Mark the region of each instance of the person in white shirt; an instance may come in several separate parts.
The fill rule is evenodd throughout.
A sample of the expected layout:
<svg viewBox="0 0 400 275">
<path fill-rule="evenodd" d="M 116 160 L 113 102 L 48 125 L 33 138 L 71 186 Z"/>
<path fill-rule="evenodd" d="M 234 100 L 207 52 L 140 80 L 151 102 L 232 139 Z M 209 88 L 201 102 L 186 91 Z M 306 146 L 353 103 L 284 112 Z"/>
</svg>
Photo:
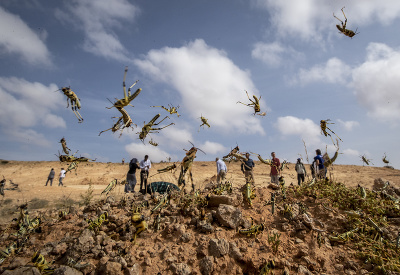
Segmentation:
<svg viewBox="0 0 400 275">
<path fill-rule="evenodd" d="M 64 168 L 61 168 L 61 170 L 59 176 L 59 185 L 57 186 L 63 186 L 63 182 L 62 182 L 65 177 L 66 170 L 65 172 Z"/>
<path fill-rule="evenodd" d="M 227 171 L 227 167 L 223 160 L 216 158 L 217 172 L 217 183 L 220 183 L 220 180 L 224 180 L 226 176 Z"/>
<path fill-rule="evenodd" d="M 140 170 L 141 168 L 140 179 L 141 179 L 140 186 L 140 190 L 139 192 L 146 194 L 147 190 L 147 179 L 149 174 L 149 170 L 151 167 L 151 162 L 148 158 L 148 155 L 145 155 L 144 160 L 142 160 L 139 164 Z M 144 187 L 143 185 L 144 183 Z"/>
</svg>

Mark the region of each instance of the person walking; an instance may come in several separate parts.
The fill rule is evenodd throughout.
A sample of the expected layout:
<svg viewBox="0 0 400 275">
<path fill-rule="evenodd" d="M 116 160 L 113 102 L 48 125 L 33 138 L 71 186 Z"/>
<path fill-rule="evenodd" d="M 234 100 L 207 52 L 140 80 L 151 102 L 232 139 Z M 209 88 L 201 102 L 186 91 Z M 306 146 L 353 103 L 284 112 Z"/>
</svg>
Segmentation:
<svg viewBox="0 0 400 275">
<path fill-rule="evenodd" d="M 297 162 L 295 166 L 295 169 L 297 173 L 298 184 L 299 186 L 304 182 L 306 174 L 306 170 L 303 163 L 302 162 L 300 157 L 299 159 L 298 157 Z"/>
<path fill-rule="evenodd" d="M 65 177 L 66 170 L 65 172 L 64 168 L 61 168 L 61 170 L 59 176 L 59 185 L 57 186 L 63 186 L 63 182 L 62 182 Z"/>
<path fill-rule="evenodd" d="M 316 152 L 316 156 L 314 157 L 315 169 L 315 173 L 316 177 L 320 179 L 324 179 L 326 176 L 326 170 L 324 164 L 324 160 L 322 156 L 321 150 L 319 149 L 317 149 Z"/>
<path fill-rule="evenodd" d="M 275 152 L 272 152 L 271 155 L 272 159 L 271 160 L 271 172 L 270 170 L 271 183 L 278 185 L 279 184 L 280 166 L 280 160 L 277 158 L 276 157 Z"/>
<path fill-rule="evenodd" d="M 151 162 L 148 158 L 148 155 L 145 155 L 144 160 L 141 161 L 139 165 L 140 169 L 141 169 L 140 178 L 141 179 L 140 186 L 140 192 L 146 194 L 147 190 L 147 179 L 149 174 L 149 170 L 151 167 Z"/>
<path fill-rule="evenodd" d="M 227 171 L 227 167 L 224 161 L 220 159 L 217 156 L 216 160 L 217 170 L 217 183 L 220 183 L 220 180 L 224 180 L 226 176 Z"/>
<path fill-rule="evenodd" d="M 251 158 L 250 160 L 250 155 L 251 154 L 247 153 L 244 155 L 246 156 L 246 160 L 243 161 L 241 165 L 241 170 L 244 174 L 245 175 L 246 183 L 252 181 L 254 184 L 255 182 L 253 173 L 253 169 L 255 165 L 254 161 Z"/>
<path fill-rule="evenodd" d="M 136 174 L 136 170 L 140 168 L 138 164 L 138 160 L 136 158 L 132 158 L 129 164 L 129 171 L 128 171 L 126 179 L 128 183 L 125 186 L 124 192 L 127 193 L 131 192 L 133 193 L 135 192 L 134 189 L 137 182 L 135 172 Z"/>
<path fill-rule="evenodd" d="M 54 168 L 51 168 L 51 170 L 48 176 L 48 178 L 45 185 L 46 187 L 48 183 L 50 180 L 50 186 L 52 186 L 52 183 L 55 176 L 55 173 Z"/>
</svg>

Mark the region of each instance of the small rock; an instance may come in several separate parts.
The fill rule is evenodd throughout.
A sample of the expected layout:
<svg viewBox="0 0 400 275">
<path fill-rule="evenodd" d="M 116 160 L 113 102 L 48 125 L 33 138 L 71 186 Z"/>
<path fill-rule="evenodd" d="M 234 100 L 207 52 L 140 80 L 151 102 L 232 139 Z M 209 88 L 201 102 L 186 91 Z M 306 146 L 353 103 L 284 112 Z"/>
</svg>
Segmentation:
<svg viewBox="0 0 400 275">
<path fill-rule="evenodd" d="M 313 275 L 307 268 L 301 265 L 299 265 L 298 268 L 297 274 L 301 275 L 302 274 L 309 275 Z"/>
<path fill-rule="evenodd" d="M 304 243 L 304 241 L 298 238 L 295 238 L 295 243 L 297 244 Z"/>
<path fill-rule="evenodd" d="M 179 239 L 181 239 L 179 240 L 185 243 L 189 242 L 191 239 L 191 234 L 189 233 L 183 233 L 180 237 Z"/>
<path fill-rule="evenodd" d="M 230 205 L 220 204 L 217 210 L 216 215 L 217 220 L 224 226 L 235 229 L 239 226 L 242 219 L 242 214 L 240 209 Z"/>
<path fill-rule="evenodd" d="M 236 198 L 231 196 L 221 195 L 219 195 L 211 194 L 208 203 L 208 207 L 217 207 L 221 204 L 229 205 L 238 206 Z"/>
<path fill-rule="evenodd" d="M 56 275 L 82 275 L 83 273 L 75 269 L 68 266 L 61 265 L 59 268 L 55 269 L 53 274 Z"/>
<path fill-rule="evenodd" d="M 104 273 L 101 274 L 110 275 L 116 275 L 123 274 L 122 269 L 122 267 L 120 263 L 114 262 L 107 262 L 104 269 Z"/>
<path fill-rule="evenodd" d="M 7 270 L 2 273 L 2 275 L 18 275 L 22 274 L 37 275 L 41 275 L 40 271 L 35 267 L 20 267 L 14 270 Z"/>
<path fill-rule="evenodd" d="M 214 227 L 208 222 L 206 220 L 202 220 L 197 223 L 197 227 L 201 233 L 211 233 L 215 231 Z"/>
<path fill-rule="evenodd" d="M 339 271 L 343 272 L 344 270 L 344 266 L 341 264 L 335 264 L 334 266 L 337 271 Z"/>
<path fill-rule="evenodd" d="M 171 263 L 176 263 L 178 261 L 177 257 L 173 256 L 169 257 L 165 260 L 168 265 L 173 264 Z"/>
<path fill-rule="evenodd" d="M 8 269 L 12 270 L 17 268 L 20 267 L 24 266 L 26 264 L 26 260 L 25 262 L 22 258 L 16 257 L 18 258 L 13 259 L 11 263 L 9 264 Z"/>
<path fill-rule="evenodd" d="M 228 254 L 229 250 L 229 243 L 224 239 L 210 239 L 208 249 L 210 255 L 216 257 L 220 257 L 225 255 Z"/>
<path fill-rule="evenodd" d="M 207 256 L 202 259 L 201 259 L 199 263 L 199 267 L 201 274 L 206 275 L 211 274 L 211 273 L 213 270 L 214 261 L 214 257 L 212 256 Z"/>
<path fill-rule="evenodd" d="M 170 268 L 173 273 L 173 274 L 180 275 L 187 275 L 191 274 L 191 270 L 189 266 L 183 263 L 179 263 L 175 264 L 171 264 L 170 267 Z"/>
<path fill-rule="evenodd" d="M 131 267 L 127 269 L 124 270 L 124 275 L 141 275 L 142 273 L 140 267 L 141 266 L 137 263 L 135 264 Z"/>
<path fill-rule="evenodd" d="M 229 255 L 234 259 L 237 261 L 241 261 L 243 260 L 243 256 L 239 249 L 234 242 L 230 242 L 229 245 Z"/>
<path fill-rule="evenodd" d="M 65 243 L 59 243 L 61 244 L 57 244 L 54 248 L 53 247 L 52 254 L 57 255 L 62 255 L 66 253 L 68 248 L 68 245 Z"/>
</svg>

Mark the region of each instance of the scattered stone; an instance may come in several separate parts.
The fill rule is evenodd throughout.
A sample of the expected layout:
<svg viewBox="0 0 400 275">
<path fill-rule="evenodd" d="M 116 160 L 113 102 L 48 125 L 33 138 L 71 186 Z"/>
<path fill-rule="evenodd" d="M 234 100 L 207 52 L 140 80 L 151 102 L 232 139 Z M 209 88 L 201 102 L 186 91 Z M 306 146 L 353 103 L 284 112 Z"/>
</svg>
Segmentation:
<svg viewBox="0 0 400 275">
<path fill-rule="evenodd" d="M 215 229 L 209 222 L 205 220 L 200 220 L 202 221 L 198 221 L 197 226 L 198 230 L 202 233 L 211 233 L 215 231 Z"/>
<path fill-rule="evenodd" d="M 19 268 L 12 270 L 7 270 L 2 273 L 2 275 L 19 275 L 23 274 L 32 275 L 41 275 L 40 271 L 35 267 L 19 267 Z"/>
<path fill-rule="evenodd" d="M 55 255 L 62 255 L 66 253 L 68 248 L 68 245 L 67 244 L 63 242 L 64 243 L 57 244 L 53 249 L 51 253 Z"/>
<path fill-rule="evenodd" d="M 230 228 L 235 229 L 239 226 L 242 219 L 242 214 L 240 209 L 230 205 L 220 204 L 218 208 L 216 213 L 216 217 L 221 224 L 222 225 Z"/>
<path fill-rule="evenodd" d="M 11 263 L 9 264 L 8 269 L 13 270 L 17 268 L 25 265 L 26 261 L 25 262 L 22 258 L 16 257 L 18 258 L 13 259 Z M 1 271 L 0 273 L 1 275 Z"/>
<path fill-rule="evenodd" d="M 217 207 L 221 204 L 236 206 L 238 206 L 238 204 L 235 196 L 219 195 L 211 194 L 208 203 L 208 207 Z"/>
<path fill-rule="evenodd" d="M 234 259 L 237 261 L 243 261 L 243 256 L 239 249 L 234 242 L 230 242 L 229 245 L 229 255 Z"/>
<path fill-rule="evenodd" d="M 135 264 L 131 267 L 127 269 L 124 270 L 124 275 L 141 275 L 142 273 L 140 267 L 141 266 L 137 263 Z"/>
<path fill-rule="evenodd" d="M 298 268 L 297 274 L 302 275 L 300 274 L 308 275 L 312 275 L 314 274 L 310 272 L 307 268 L 302 265 L 299 265 Z"/>
<path fill-rule="evenodd" d="M 59 268 L 55 269 L 53 274 L 56 275 L 82 275 L 83 273 L 75 269 L 68 266 L 62 265 Z"/>
<path fill-rule="evenodd" d="M 226 255 L 229 251 L 229 243 L 224 239 L 210 239 L 209 244 L 208 250 L 210 255 L 218 258 L 219 257 Z"/>
<path fill-rule="evenodd" d="M 116 275 L 123 274 L 122 269 L 122 267 L 120 263 L 114 262 L 107 262 L 104 269 L 101 273 L 107 275 Z"/>
<path fill-rule="evenodd" d="M 179 263 L 175 264 L 175 263 L 170 265 L 170 268 L 174 275 L 187 275 L 191 274 L 191 270 L 189 266 L 183 263 Z"/>
<path fill-rule="evenodd" d="M 212 256 L 207 256 L 203 258 L 202 258 L 199 263 L 199 267 L 201 274 L 206 275 L 210 275 L 213 270 L 214 261 L 214 257 Z"/>
</svg>

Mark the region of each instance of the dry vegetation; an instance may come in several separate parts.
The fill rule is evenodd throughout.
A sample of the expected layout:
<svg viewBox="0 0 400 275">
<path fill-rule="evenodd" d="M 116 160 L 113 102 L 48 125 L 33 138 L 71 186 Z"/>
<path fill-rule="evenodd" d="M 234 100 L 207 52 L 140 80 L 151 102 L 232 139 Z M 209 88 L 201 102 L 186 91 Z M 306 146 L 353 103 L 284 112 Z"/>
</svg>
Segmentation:
<svg viewBox="0 0 400 275">
<path fill-rule="evenodd" d="M 41 231 L 28 233 L 29 237 L 18 254 L 8 257 L 2 265 L 0 271 L 32 267 L 33 263 L 28 263 L 35 252 L 40 251 L 53 268 L 70 265 L 84 273 L 111 274 L 233 274 L 260 274 L 263 267 L 266 274 L 298 274 L 390 274 L 391 270 L 400 269 L 399 256 L 396 245 L 400 215 L 395 187 L 400 186 L 400 171 L 381 167 L 335 165 L 328 172 L 330 182 L 317 182 L 309 186 L 310 180 L 299 189 L 293 164 L 283 171 L 286 181 L 286 197 L 284 201 L 280 191 L 269 188 L 269 168 L 257 161 L 255 166 L 256 196 L 251 209 L 243 200 L 241 189 L 245 182 L 238 163 L 228 164 L 228 178 L 233 186 L 233 193 L 223 193 L 222 197 L 214 196 L 207 207 L 201 207 L 201 200 L 196 200 L 194 196 L 173 195 L 169 205 L 152 214 L 151 209 L 157 204 L 151 198 L 137 193 L 124 195 L 122 186 L 118 186 L 107 199 L 101 192 L 112 179 L 124 179 L 129 165 L 109 163 L 80 163 L 77 173 L 68 173 L 64 183 L 65 187 L 58 187 L 58 179 L 54 180 L 52 187 L 44 187 L 50 168 L 55 168 L 57 177 L 60 168 L 68 165 L 57 162 L 34 162 L 2 161 L 0 165 L 0 175 L 7 179 L 5 194 L 0 206 L 1 216 L 1 250 L 18 239 L 13 235 L 17 230 L 17 224 L 11 220 L 20 216 L 18 206 L 27 203 L 30 220 L 39 215 L 42 219 Z M 203 196 L 212 192 L 216 171 L 215 162 L 195 162 L 193 169 L 195 184 Z M 131 223 L 132 208 L 147 200 L 150 206 L 141 208 L 149 229 L 141 233 L 133 246 L 131 241 L 136 229 Z M 255 225 L 264 224 L 265 229 L 255 236 L 240 235 L 237 230 L 251 228 L 251 218 Z M 179 172 L 156 175 L 149 180 L 176 183 Z M 88 229 L 88 219 L 96 220 L 106 210 L 109 218 L 93 231 Z M 390 182 L 391 193 L 386 196 L 380 189 L 386 181 Z M 274 191 L 277 195 L 275 213 L 269 202 Z M 18 185 L 18 190 L 7 190 L 9 178 Z M 151 175 L 168 163 L 153 164 Z M 160 229 L 154 222 L 160 212 Z M 59 211 L 68 211 L 67 215 L 59 218 Z M 366 191 L 364 198 L 358 185 L 364 187 Z M 71 263 L 71 259 L 82 264 L 89 264 L 81 266 Z M 359 215 L 350 211 L 363 211 Z"/>
</svg>

